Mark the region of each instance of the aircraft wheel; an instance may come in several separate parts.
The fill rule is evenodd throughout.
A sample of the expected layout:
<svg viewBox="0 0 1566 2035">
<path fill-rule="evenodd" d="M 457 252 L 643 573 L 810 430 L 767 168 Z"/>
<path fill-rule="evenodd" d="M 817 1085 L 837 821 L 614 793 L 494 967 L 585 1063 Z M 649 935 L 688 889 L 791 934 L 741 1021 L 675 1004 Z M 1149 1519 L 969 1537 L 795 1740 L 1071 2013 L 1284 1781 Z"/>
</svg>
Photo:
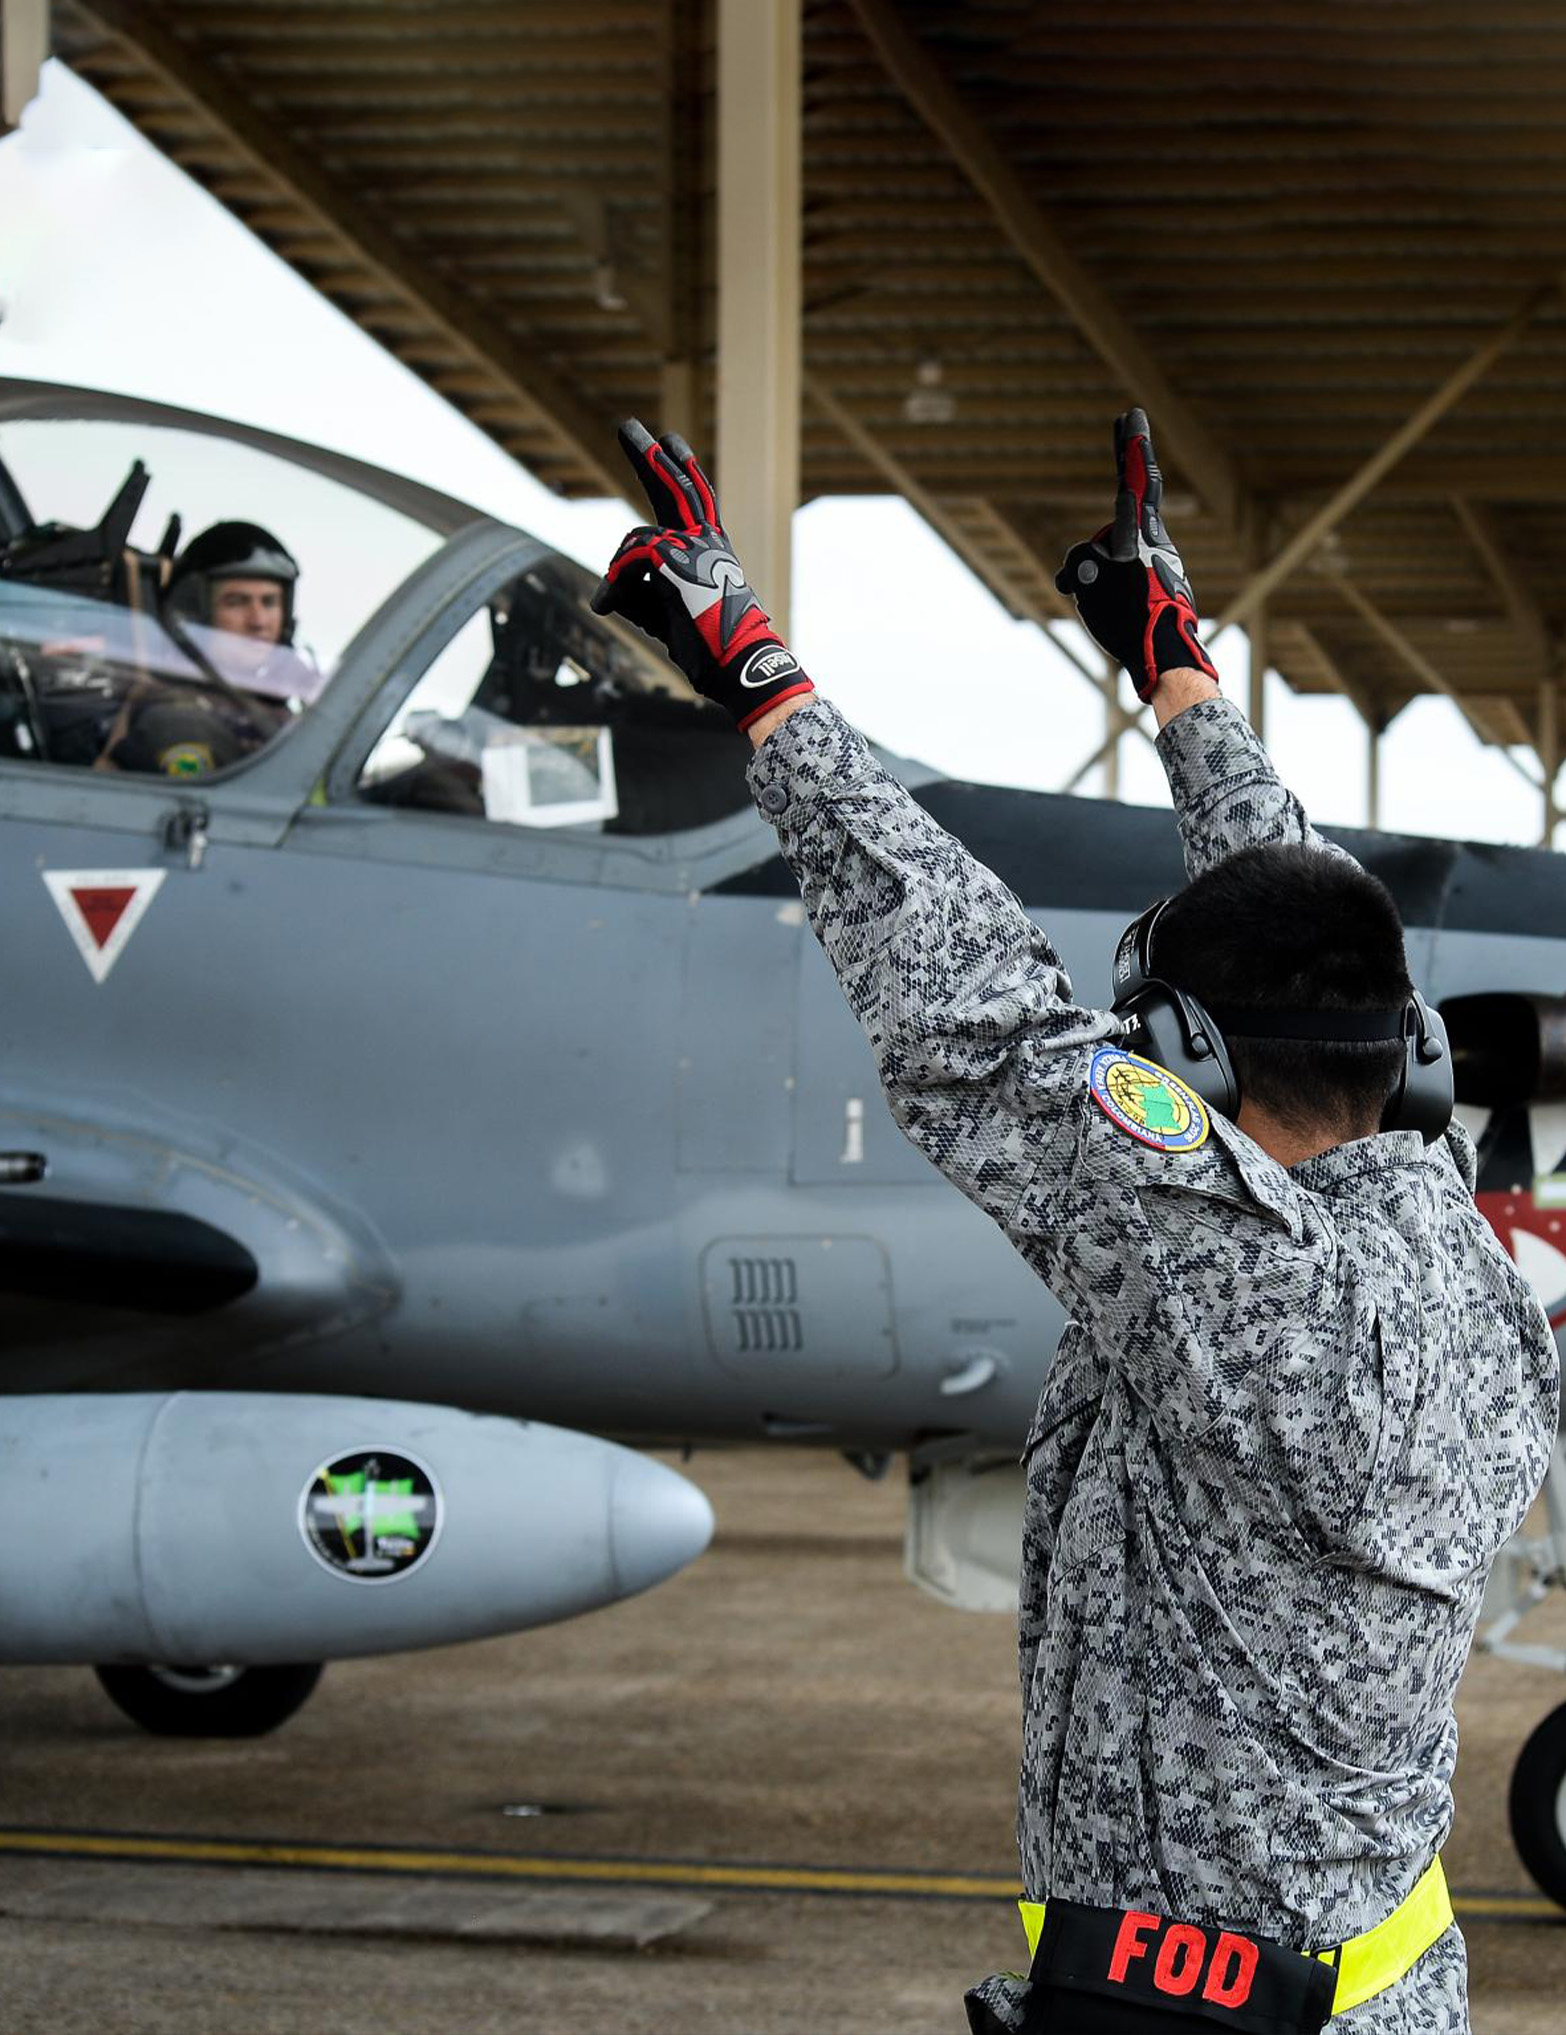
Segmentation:
<svg viewBox="0 0 1566 2035">
<path fill-rule="evenodd" d="M 244 1738 L 267 1734 L 292 1716 L 312 1693 L 323 1671 L 320 1662 L 269 1666 L 99 1666 L 94 1670 L 104 1691 L 126 1716 L 149 1732 L 162 1736 L 194 1738 Z"/>
<path fill-rule="evenodd" d="M 1514 1768 L 1509 1797 L 1510 1823 L 1515 1846 L 1526 1869 L 1549 1898 L 1566 1907 L 1566 1704 L 1560 1705 L 1539 1724 L 1524 1745 Z"/>
</svg>

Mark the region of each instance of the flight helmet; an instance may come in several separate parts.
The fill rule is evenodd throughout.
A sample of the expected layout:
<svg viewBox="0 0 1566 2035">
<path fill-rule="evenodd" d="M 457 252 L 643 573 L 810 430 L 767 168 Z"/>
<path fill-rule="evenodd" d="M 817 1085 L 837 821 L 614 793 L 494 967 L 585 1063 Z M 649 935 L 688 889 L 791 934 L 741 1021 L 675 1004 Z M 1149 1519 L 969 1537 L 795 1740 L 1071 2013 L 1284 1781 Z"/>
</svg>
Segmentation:
<svg viewBox="0 0 1566 2035">
<path fill-rule="evenodd" d="M 281 644 L 292 645 L 295 627 L 295 588 L 300 571 L 296 559 L 274 535 L 258 524 L 234 520 L 216 523 L 193 538 L 175 558 L 164 598 L 165 610 L 178 619 L 211 626 L 214 616 L 214 589 L 219 582 L 236 578 L 253 578 L 274 581 L 282 588 L 284 613 Z"/>
</svg>

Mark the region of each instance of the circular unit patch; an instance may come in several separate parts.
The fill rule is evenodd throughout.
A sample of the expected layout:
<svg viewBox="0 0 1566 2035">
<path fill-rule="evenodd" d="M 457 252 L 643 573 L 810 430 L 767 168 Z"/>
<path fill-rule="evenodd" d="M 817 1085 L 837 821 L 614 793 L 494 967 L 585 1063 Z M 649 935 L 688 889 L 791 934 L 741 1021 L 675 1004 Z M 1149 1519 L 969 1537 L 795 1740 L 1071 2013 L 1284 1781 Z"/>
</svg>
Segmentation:
<svg viewBox="0 0 1566 2035">
<path fill-rule="evenodd" d="M 299 1526 L 308 1548 L 323 1565 L 349 1580 L 371 1584 L 398 1580 L 427 1556 L 439 1535 L 443 1514 L 442 1496 L 429 1469 L 415 1458 L 381 1448 L 345 1452 L 322 1464 L 308 1481 L 300 1498 Z"/>
<path fill-rule="evenodd" d="M 1180 1153 L 1195 1151 L 1207 1141 L 1211 1122 L 1205 1105 L 1191 1088 L 1161 1066 L 1117 1047 L 1100 1047 L 1091 1064 L 1089 1081 L 1091 1096 L 1116 1127 L 1143 1144 L 1162 1151 Z"/>
<path fill-rule="evenodd" d="M 188 741 L 176 744 L 162 751 L 157 758 L 158 768 L 168 775 L 183 777 L 201 776 L 210 772 L 215 768 L 213 753 L 210 744 Z"/>
</svg>

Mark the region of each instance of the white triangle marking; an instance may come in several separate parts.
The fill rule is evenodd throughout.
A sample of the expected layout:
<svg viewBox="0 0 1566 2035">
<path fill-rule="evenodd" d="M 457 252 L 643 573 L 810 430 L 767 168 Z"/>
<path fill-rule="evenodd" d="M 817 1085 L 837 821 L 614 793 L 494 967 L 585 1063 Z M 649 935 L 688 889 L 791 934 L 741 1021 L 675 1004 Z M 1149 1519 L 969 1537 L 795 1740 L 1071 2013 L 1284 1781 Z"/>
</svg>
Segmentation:
<svg viewBox="0 0 1566 2035">
<path fill-rule="evenodd" d="M 164 880 L 166 869 L 46 870 L 41 873 L 77 949 L 96 983 L 102 984 L 122 954 Z M 94 893 L 127 893 L 123 902 L 93 899 Z"/>
<path fill-rule="evenodd" d="M 1509 1240 L 1516 1265 L 1533 1288 L 1539 1300 L 1552 1320 L 1558 1315 L 1566 1296 L 1566 1254 L 1556 1245 L 1530 1231 L 1516 1229 L 1510 1232 Z"/>
</svg>

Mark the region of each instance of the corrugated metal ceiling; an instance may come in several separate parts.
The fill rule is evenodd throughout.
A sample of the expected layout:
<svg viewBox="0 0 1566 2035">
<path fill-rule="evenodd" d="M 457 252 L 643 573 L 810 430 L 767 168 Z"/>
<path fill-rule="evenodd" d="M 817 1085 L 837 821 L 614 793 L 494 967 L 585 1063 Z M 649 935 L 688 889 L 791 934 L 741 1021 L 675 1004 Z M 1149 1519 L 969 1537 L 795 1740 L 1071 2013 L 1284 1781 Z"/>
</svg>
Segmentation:
<svg viewBox="0 0 1566 2035">
<path fill-rule="evenodd" d="M 1179 533 L 1207 611 L 1220 611 L 1262 561 L 1566 260 L 1566 12 L 1555 0 L 1187 0 L 1170 7 L 806 0 L 804 45 L 805 351 L 805 492 L 882 491 L 903 472 L 1014 609 L 1050 613 L 1049 566 L 1103 504 L 1108 418 L 1136 395 L 1095 319 L 1045 283 L 1030 231 L 1085 276 L 1178 393 L 1184 432 L 1160 434 Z M 512 0 L 450 5 L 383 0 L 56 0 L 57 51 L 301 273 L 544 479 L 569 494 L 620 488 L 609 428 L 620 414 L 658 414 L 665 362 L 695 363 L 698 433 L 709 440 L 714 331 L 712 17 L 696 0 Z M 1490 739 L 1533 741 L 1566 619 L 1566 311 L 1555 298 L 1271 599 L 1274 661 L 1299 689 L 1343 688 L 1378 719 L 1424 688 L 1420 657 Z M 887 58 L 900 34 L 1004 166 L 1015 201 L 1008 210 Z M 1474 522 L 1514 564 L 1510 586 L 1487 564 Z M 1203 443 L 1214 454 L 1200 479 L 1180 447 Z"/>
</svg>

